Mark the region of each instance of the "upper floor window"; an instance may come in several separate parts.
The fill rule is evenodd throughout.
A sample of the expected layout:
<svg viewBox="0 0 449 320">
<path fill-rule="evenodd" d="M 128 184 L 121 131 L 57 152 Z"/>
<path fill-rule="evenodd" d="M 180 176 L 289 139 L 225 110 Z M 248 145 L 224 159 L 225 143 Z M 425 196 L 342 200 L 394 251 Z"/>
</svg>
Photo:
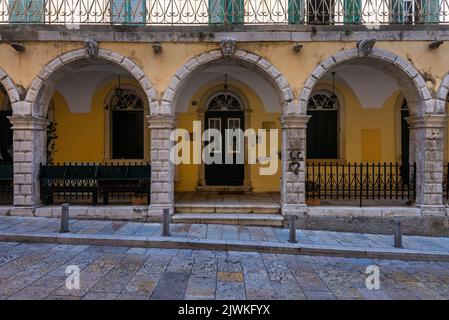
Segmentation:
<svg viewBox="0 0 449 320">
<path fill-rule="evenodd" d="M 143 159 L 144 153 L 144 104 L 141 98 L 136 93 L 131 90 L 116 89 L 111 99 L 110 106 L 112 115 L 111 119 L 112 131 L 112 159 Z"/>
<path fill-rule="evenodd" d="M 338 125 L 338 100 L 336 96 L 327 91 L 322 91 L 316 93 L 311 96 L 308 103 L 307 114 L 311 116 L 307 126 L 307 158 L 312 159 L 338 159 L 338 134 L 339 130 Z"/>
</svg>

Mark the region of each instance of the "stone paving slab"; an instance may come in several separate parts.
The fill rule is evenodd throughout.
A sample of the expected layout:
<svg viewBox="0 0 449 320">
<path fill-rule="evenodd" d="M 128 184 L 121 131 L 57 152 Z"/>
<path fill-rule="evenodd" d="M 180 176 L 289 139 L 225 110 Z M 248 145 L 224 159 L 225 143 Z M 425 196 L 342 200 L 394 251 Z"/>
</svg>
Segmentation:
<svg viewBox="0 0 449 320">
<path fill-rule="evenodd" d="M 165 248 L 191 250 L 220 250 L 251 251 L 311 255 L 343 256 L 363 258 L 376 258 L 414 260 L 428 260 L 449 261 L 449 238 L 438 237 L 403 236 L 404 249 L 396 249 L 392 247 L 393 236 L 384 235 L 308 230 L 297 230 L 298 244 L 288 243 L 288 230 L 283 228 L 242 226 L 220 225 L 211 224 L 207 225 L 193 224 L 170 224 L 172 237 L 161 237 L 161 225 L 157 223 L 84 220 L 71 219 L 69 226 L 72 232 L 64 234 L 59 234 L 59 220 L 54 218 L 16 217 L 0 217 L 0 241 L 33 242 L 66 244 L 115 246 L 141 248 Z M 8 262 L 8 257 L 0 257 L 0 265 Z"/>
</svg>

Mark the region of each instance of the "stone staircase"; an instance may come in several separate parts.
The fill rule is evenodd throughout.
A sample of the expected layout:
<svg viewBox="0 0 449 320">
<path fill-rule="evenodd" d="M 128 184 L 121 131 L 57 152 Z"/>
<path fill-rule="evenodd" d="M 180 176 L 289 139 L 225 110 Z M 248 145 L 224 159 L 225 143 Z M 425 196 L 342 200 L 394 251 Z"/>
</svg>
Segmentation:
<svg viewBox="0 0 449 320">
<path fill-rule="evenodd" d="M 262 203 L 258 204 L 250 203 L 221 204 L 195 203 L 181 203 L 175 205 L 175 213 L 172 218 L 174 223 L 197 223 L 220 224 L 245 225 L 256 226 L 283 226 L 283 218 L 280 213 L 280 207 L 278 203 Z"/>
</svg>

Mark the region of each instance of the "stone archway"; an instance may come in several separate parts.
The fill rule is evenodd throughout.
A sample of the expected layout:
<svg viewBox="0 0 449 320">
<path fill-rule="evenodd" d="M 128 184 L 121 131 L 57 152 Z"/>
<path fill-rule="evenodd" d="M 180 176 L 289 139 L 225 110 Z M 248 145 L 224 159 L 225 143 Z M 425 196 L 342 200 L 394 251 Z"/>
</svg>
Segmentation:
<svg viewBox="0 0 449 320">
<path fill-rule="evenodd" d="M 317 82 L 328 72 L 335 67 L 344 64 L 359 64 L 368 65 L 391 75 L 397 82 L 408 103 L 410 114 L 408 121 L 410 128 L 410 161 L 416 163 L 416 203 L 424 212 L 434 214 L 445 214 L 442 205 L 442 169 L 443 138 L 445 117 L 444 112 L 432 96 L 421 74 L 416 70 L 412 64 L 394 53 L 374 47 L 369 54 L 365 55 L 357 49 L 344 50 L 324 60 L 316 67 L 308 78 L 299 94 L 298 101 L 299 113 L 306 114 L 308 100 Z M 447 93 L 449 86 L 449 77 L 442 86 L 439 97 Z"/>
<path fill-rule="evenodd" d="M 122 68 L 130 73 L 140 84 L 148 99 L 148 104 L 150 109 L 157 109 L 159 104 L 157 95 L 148 78 L 140 66 L 131 60 L 115 52 L 104 49 L 99 49 L 97 57 L 93 58 L 89 57 L 85 49 L 78 49 L 63 54 L 50 62 L 45 66 L 40 71 L 33 81 L 27 92 L 25 99 L 25 106 L 20 114 L 29 114 L 36 117 L 46 117 L 47 108 L 53 91 L 53 84 L 51 78 L 58 72 L 71 71 L 71 66 L 78 61 L 101 60 Z"/>
<path fill-rule="evenodd" d="M 44 66 L 32 82 L 23 101 L 19 101 L 20 106 L 14 109 L 13 115 L 10 119 L 14 129 L 14 154 L 19 153 L 21 157 L 14 157 L 14 189 L 16 193 L 14 199 L 14 205 L 32 207 L 40 204 L 39 165 L 46 162 L 47 114 L 48 108 L 54 89 L 55 83 L 65 75 L 80 67 L 101 62 L 113 65 L 127 71 L 140 85 L 148 100 L 149 109 L 157 109 L 159 104 L 157 95 L 144 71 L 133 61 L 115 52 L 103 49 L 99 49 L 95 57 L 90 56 L 85 48 L 64 53 Z"/>
<path fill-rule="evenodd" d="M 356 62 L 360 64 L 366 64 L 390 73 L 401 86 L 414 115 L 421 116 L 425 114 L 434 112 L 434 106 L 431 94 L 421 74 L 415 68 L 412 64 L 394 53 L 378 48 L 374 48 L 366 57 L 357 49 L 351 49 L 342 51 L 331 56 L 321 62 L 313 71 L 304 84 L 304 86 L 299 93 L 298 100 L 299 112 L 305 115 L 307 108 L 307 104 L 311 93 L 314 87 L 324 74 L 333 68 L 344 63 L 351 63 Z"/>
<path fill-rule="evenodd" d="M 0 83 L 6 91 L 8 97 L 11 104 L 11 108 L 14 110 L 17 110 L 17 106 L 20 101 L 20 97 L 19 92 L 13 81 L 11 79 L 1 67 L 0 70 Z"/>
<path fill-rule="evenodd" d="M 150 122 L 156 126 L 161 122 L 172 127 L 166 127 L 162 129 L 157 128 L 158 132 L 151 136 L 158 137 L 156 141 L 152 138 L 152 146 L 157 146 L 167 144 L 170 151 L 170 144 L 168 131 L 159 131 L 161 130 L 171 130 L 174 125 L 174 115 L 179 95 L 184 85 L 198 73 L 217 63 L 229 61 L 244 68 L 252 71 L 263 77 L 275 90 L 279 96 L 281 112 L 283 119 L 281 123 L 283 127 L 282 152 L 285 155 L 290 152 L 288 148 L 292 147 L 296 143 L 289 143 L 286 141 L 293 141 L 300 135 L 296 133 L 298 128 L 296 120 L 299 114 L 290 85 L 282 73 L 271 63 L 259 55 L 242 50 L 236 49 L 234 53 L 230 55 L 226 55 L 220 50 L 213 50 L 202 54 L 191 59 L 178 69 L 176 73 L 172 78 L 162 98 L 160 108 L 160 114 L 157 116 L 153 116 Z M 161 150 L 154 149 L 152 152 L 153 157 L 152 162 L 158 162 L 167 163 L 167 168 L 163 175 L 165 179 L 157 182 L 163 189 L 152 199 L 162 198 L 167 203 L 161 203 L 160 206 L 168 205 L 173 211 L 174 193 L 174 169 L 168 158 L 168 152 L 166 153 L 167 157 L 163 159 L 160 158 Z M 281 194 L 283 206 L 288 203 L 295 205 L 294 201 L 298 200 L 300 189 L 295 183 L 298 176 L 294 174 L 287 174 L 288 165 L 284 164 L 284 157 L 281 157 L 282 161 L 281 167 L 282 173 Z M 293 117 L 293 124 L 288 120 Z M 282 209 L 286 215 L 287 210 Z"/>
<path fill-rule="evenodd" d="M 437 92 L 436 93 L 435 109 L 435 113 L 444 113 L 446 112 L 446 108 L 447 98 L 449 94 L 449 71 L 443 78 Z"/>
</svg>

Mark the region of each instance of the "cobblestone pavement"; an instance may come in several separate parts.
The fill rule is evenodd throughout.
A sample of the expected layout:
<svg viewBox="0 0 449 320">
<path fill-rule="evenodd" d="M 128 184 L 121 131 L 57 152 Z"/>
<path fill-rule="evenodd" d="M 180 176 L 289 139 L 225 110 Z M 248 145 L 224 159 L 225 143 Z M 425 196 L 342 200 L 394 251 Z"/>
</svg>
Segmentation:
<svg viewBox="0 0 449 320">
<path fill-rule="evenodd" d="M 250 300 L 259 299 L 449 299 L 449 262 L 424 262 L 362 259 L 234 252 L 190 250 L 84 246 L 47 244 L 31 244 L 0 242 L 0 299 L 246 299 Z M 365 285 L 366 269 L 370 265 L 377 265 L 380 269 L 380 290 L 368 290 Z M 66 288 L 66 267 L 73 264 L 80 268 L 80 290 L 70 290 Z"/>
<path fill-rule="evenodd" d="M 289 236 L 287 228 L 260 227 L 208 224 L 171 224 L 171 235 L 175 237 L 204 239 L 280 242 L 287 242 Z M 393 237 L 389 235 L 381 235 L 327 231 L 297 230 L 297 236 L 298 242 L 304 244 L 325 245 L 353 247 L 391 248 L 393 243 Z M 87 234 L 131 236 L 160 236 L 162 232 L 161 224 L 157 223 L 132 222 L 120 221 L 81 220 L 72 219 L 70 223 L 70 233 Z M 60 220 L 56 218 L 14 217 L 0 216 L 0 232 L 33 234 L 58 232 L 60 225 Z M 441 237 L 403 236 L 403 248 L 410 249 L 449 252 L 449 238 Z"/>
</svg>

